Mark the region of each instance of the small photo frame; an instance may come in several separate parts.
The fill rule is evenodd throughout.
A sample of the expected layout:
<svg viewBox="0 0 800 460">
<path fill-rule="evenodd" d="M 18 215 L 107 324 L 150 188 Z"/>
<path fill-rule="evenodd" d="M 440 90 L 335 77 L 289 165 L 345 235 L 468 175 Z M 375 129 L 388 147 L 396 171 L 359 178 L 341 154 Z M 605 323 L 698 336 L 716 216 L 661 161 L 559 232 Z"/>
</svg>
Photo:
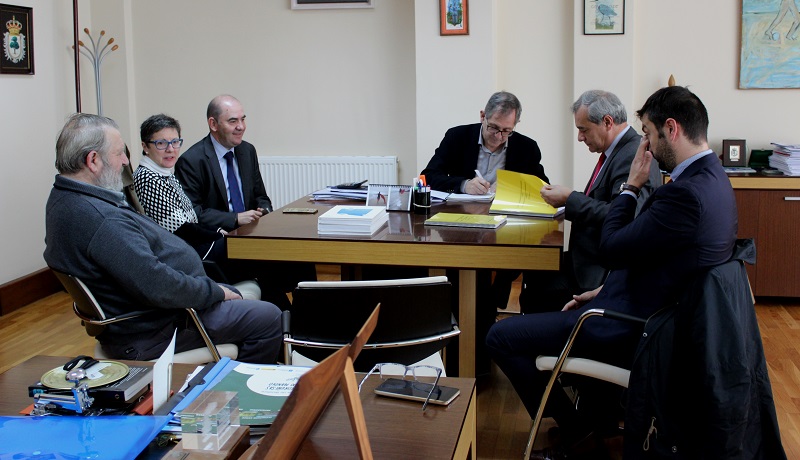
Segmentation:
<svg viewBox="0 0 800 460">
<path fill-rule="evenodd" d="M 723 139 L 722 156 L 723 166 L 728 167 L 747 167 L 746 141 L 741 139 Z"/>
<path fill-rule="evenodd" d="M 440 0 L 440 35 L 469 35 L 468 18 L 468 0 Z"/>
<path fill-rule="evenodd" d="M 21 74 L 34 75 L 33 21 L 32 14 L 32 8 L 4 4 L 0 4 L 0 23 L 4 29 L 1 31 L 3 51 L 0 55 L 0 74 Z"/>
<path fill-rule="evenodd" d="M 601 35 L 624 34 L 625 18 L 625 4 L 624 0 L 584 0 L 584 35 Z"/>
<path fill-rule="evenodd" d="M 291 0 L 291 9 L 327 9 L 350 8 L 373 8 L 373 0 Z"/>
</svg>

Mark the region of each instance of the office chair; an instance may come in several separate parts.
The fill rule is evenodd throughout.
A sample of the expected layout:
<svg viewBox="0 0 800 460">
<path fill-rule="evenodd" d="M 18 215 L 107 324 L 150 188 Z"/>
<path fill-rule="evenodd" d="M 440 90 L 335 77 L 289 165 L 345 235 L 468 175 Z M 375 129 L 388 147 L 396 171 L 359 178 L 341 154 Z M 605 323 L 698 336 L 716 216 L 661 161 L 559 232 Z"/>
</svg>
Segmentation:
<svg viewBox="0 0 800 460">
<path fill-rule="evenodd" d="M 537 369 L 541 371 L 551 371 L 551 376 L 546 386 L 530 432 L 523 459 L 529 459 L 547 402 L 556 381 L 561 377 L 562 373 L 568 373 L 585 376 L 612 383 L 628 389 L 630 370 L 621 368 L 610 364 L 595 360 L 583 358 L 568 358 L 569 353 L 582 326 L 587 319 L 593 316 L 602 316 L 607 318 L 645 324 L 647 320 L 603 309 L 589 309 L 581 315 L 572 330 L 562 351 L 558 357 L 548 356 L 539 356 L 536 360 Z"/>
<path fill-rule="evenodd" d="M 552 371 L 533 424 L 525 454 L 528 459 L 538 430 L 546 403 L 556 380 L 566 373 L 574 373 L 596 378 L 627 388 L 624 431 L 624 458 L 672 458 L 678 452 L 705 458 L 786 458 L 781 443 L 774 403 L 751 291 L 744 263 L 755 263 L 755 246 L 752 239 L 738 240 L 731 260 L 705 270 L 687 284 L 686 291 L 675 301 L 655 313 L 646 320 L 606 310 L 590 309 L 582 314 L 573 329 L 559 357 L 538 357 L 536 364 L 538 369 Z M 644 324 L 631 369 L 623 369 L 593 360 L 567 357 L 580 327 L 592 315 Z"/>
<path fill-rule="evenodd" d="M 287 364 L 312 365 L 350 341 L 378 303 L 381 307 L 381 319 L 370 339 L 355 362 L 356 372 L 367 372 L 378 362 L 393 362 L 408 365 L 422 362 L 444 369 L 440 352 L 452 338 L 461 333 L 451 312 L 450 296 L 451 285 L 444 276 L 394 280 L 313 282 L 301 282 L 293 292 L 293 306 L 283 314 L 284 326 L 285 359 Z"/>
<path fill-rule="evenodd" d="M 89 336 L 96 337 L 101 333 L 106 325 L 139 317 L 153 312 L 153 310 L 132 312 L 112 317 L 107 316 L 87 286 L 77 277 L 63 273 L 53 269 L 56 276 L 73 299 L 73 311 L 81 320 Z M 192 308 L 185 309 L 193 320 L 207 347 L 175 353 L 173 363 L 199 364 L 213 361 L 218 362 L 223 355 L 235 360 L 238 355 L 238 347 L 234 344 L 224 344 L 217 346 L 213 343 L 196 311 Z M 103 352 L 101 344 L 97 341 L 94 352 L 94 357 L 98 359 L 106 359 L 110 358 Z"/>
</svg>

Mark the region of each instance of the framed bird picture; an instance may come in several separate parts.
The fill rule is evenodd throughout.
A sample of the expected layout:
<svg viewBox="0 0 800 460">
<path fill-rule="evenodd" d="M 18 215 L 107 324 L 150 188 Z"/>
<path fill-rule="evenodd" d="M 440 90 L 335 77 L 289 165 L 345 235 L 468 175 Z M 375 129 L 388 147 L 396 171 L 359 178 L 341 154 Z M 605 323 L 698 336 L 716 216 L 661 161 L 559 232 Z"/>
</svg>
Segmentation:
<svg viewBox="0 0 800 460">
<path fill-rule="evenodd" d="M 624 34 L 625 16 L 625 4 L 624 0 L 584 0 L 584 35 L 593 35 Z"/>
</svg>

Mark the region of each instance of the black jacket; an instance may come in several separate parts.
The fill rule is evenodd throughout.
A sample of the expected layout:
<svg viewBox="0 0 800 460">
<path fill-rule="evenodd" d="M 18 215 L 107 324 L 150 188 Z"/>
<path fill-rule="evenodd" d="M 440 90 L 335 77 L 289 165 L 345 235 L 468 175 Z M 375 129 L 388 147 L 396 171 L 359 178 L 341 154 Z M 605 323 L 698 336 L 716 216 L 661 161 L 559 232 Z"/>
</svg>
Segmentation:
<svg viewBox="0 0 800 460">
<path fill-rule="evenodd" d="M 673 308 L 666 308 L 649 319 L 637 351 L 630 377 L 625 424 L 624 459 L 662 458 L 679 459 L 785 459 L 762 343 L 744 263 L 755 261 L 755 248 L 752 240 L 739 240 L 734 258 L 729 262 L 713 267 L 697 279 Z"/>
<path fill-rule="evenodd" d="M 479 146 L 478 141 L 481 130 L 481 122 L 476 124 L 457 126 L 448 130 L 427 166 L 421 173 L 426 176 L 427 183 L 434 189 L 445 192 L 460 193 L 461 182 L 474 178 L 479 154 Z M 541 164 L 542 155 L 537 143 L 532 139 L 519 133 L 515 133 L 508 140 L 505 169 L 511 171 L 537 176 L 545 182 L 549 182 Z"/>
</svg>

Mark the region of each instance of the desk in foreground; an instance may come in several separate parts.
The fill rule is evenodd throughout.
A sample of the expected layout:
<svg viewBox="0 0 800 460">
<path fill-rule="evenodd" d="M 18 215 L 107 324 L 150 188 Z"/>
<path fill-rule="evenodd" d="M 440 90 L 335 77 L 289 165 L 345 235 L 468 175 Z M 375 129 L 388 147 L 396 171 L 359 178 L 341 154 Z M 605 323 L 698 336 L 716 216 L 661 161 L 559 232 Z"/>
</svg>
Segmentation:
<svg viewBox="0 0 800 460">
<path fill-rule="evenodd" d="M 476 429 L 477 403 L 475 378 L 442 378 L 439 384 L 457 388 L 462 392 L 449 406 L 429 405 L 426 411 L 422 413 L 422 403 L 378 396 L 372 391 L 381 381 L 380 377 L 373 375 L 364 384 L 361 391 L 361 399 L 373 456 L 377 459 L 398 459 L 421 458 L 427 459 L 476 458 Z M 305 459 L 334 458 L 359 458 L 348 416 L 341 393 L 337 394 L 303 445 L 298 458 Z"/>
<path fill-rule="evenodd" d="M 476 405 L 475 380 L 462 378 L 442 378 L 440 384 L 458 388 L 462 393 L 448 406 L 431 406 L 423 413 L 421 409 L 421 403 L 381 397 L 374 394 L 373 389 L 380 383 L 380 377 L 373 374 L 362 387 L 361 398 L 371 446 L 375 458 L 424 458 L 428 459 L 475 458 L 476 420 Z M 303 446 L 299 458 L 357 458 L 358 456 L 348 416 L 341 394 L 338 392 Z M 19 415 L 19 411 L 32 401 L 27 392 L 28 385 L 40 377 L 45 372 L 66 362 L 69 357 L 35 356 L 0 375 L 0 415 Z M 176 390 L 183 384 L 185 375 L 195 369 L 194 365 L 176 364 L 173 369 L 172 390 Z M 143 364 L 138 362 L 123 361 L 132 364 Z"/>
<path fill-rule="evenodd" d="M 481 229 L 454 227 L 433 227 L 424 225 L 425 216 L 402 212 L 391 212 L 388 224 L 371 236 L 320 236 L 317 232 L 317 214 L 283 214 L 278 210 L 234 232 L 226 240 L 229 259 L 237 259 L 366 265 L 370 264 L 424 267 L 436 270 L 435 274 L 444 274 L 440 271 L 447 268 L 459 269 L 459 299 L 460 303 L 458 323 L 462 332 L 459 338 L 459 376 L 472 378 L 475 374 L 474 352 L 475 348 L 476 269 L 558 270 L 563 248 L 563 232 L 558 220 L 509 217 L 506 224 L 497 229 Z M 489 204 L 484 203 L 434 204 L 431 215 L 440 212 L 450 212 L 472 214 L 488 214 Z M 287 207 L 316 207 L 322 213 L 338 202 L 314 202 L 304 198 L 287 205 Z"/>
</svg>

